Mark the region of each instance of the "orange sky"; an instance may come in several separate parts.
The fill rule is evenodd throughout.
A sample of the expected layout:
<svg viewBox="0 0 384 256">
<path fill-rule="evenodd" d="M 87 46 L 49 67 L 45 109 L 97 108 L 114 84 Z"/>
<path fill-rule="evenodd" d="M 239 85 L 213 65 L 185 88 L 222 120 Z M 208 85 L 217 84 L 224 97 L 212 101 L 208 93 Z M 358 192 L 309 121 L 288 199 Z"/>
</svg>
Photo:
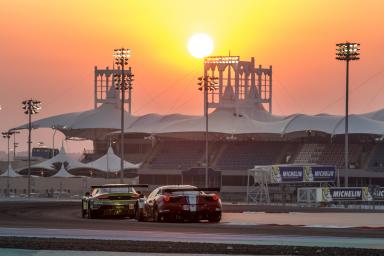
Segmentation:
<svg viewBox="0 0 384 256">
<path fill-rule="evenodd" d="M 384 59 L 381 54 L 384 43 L 384 1 L 361 1 L 355 0 L 335 1 L 313 0 L 290 1 L 252 0 L 246 1 L 226 0 L 208 1 L 204 0 L 120 1 L 104 1 L 0 0 L 0 106 L 0 127 L 2 132 L 27 120 L 21 109 L 20 101 L 32 97 L 43 101 L 43 109 L 35 118 L 41 118 L 65 112 L 81 111 L 93 107 L 93 65 L 101 67 L 112 66 L 112 53 L 114 48 L 127 47 L 132 49 L 131 65 L 135 73 L 133 108 L 134 114 L 179 112 L 193 114 L 202 114 L 202 96 L 196 88 L 196 77 L 200 75 L 203 68 L 201 61 L 190 56 L 186 48 L 188 37 L 201 31 L 208 34 L 214 39 L 215 49 L 212 55 L 226 55 L 228 50 L 246 60 L 253 56 L 258 64 L 273 66 L 274 78 L 273 113 L 286 115 L 298 112 L 312 114 L 323 112 L 342 114 L 344 110 L 345 64 L 335 60 L 335 44 L 349 40 L 361 43 L 361 60 L 351 64 L 351 113 L 360 113 L 384 108 Z M 34 141 L 43 140 L 48 144 L 50 135 L 44 135 L 41 130 Z M 5 150 L 5 142 L 1 141 L 0 150 Z M 21 136 L 20 142 L 25 143 Z"/>
</svg>

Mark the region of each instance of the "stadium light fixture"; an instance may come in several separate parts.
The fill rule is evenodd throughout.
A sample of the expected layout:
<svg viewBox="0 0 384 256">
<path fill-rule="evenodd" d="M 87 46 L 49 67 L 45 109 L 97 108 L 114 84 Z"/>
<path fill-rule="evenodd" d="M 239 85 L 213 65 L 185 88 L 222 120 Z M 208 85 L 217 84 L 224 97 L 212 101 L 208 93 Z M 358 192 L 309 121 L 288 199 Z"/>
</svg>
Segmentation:
<svg viewBox="0 0 384 256">
<path fill-rule="evenodd" d="M 336 60 L 346 61 L 346 90 L 345 113 L 345 164 L 344 185 L 346 187 L 348 187 L 348 178 L 349 160 L 348 143 L 348 139 L 349 107 L 349 61 L 358 60 L 360 59 L 360 43 L 355 43 L 348 42 L 344 43 L 339 43 L 335 45 L 337 46 L 336 53 Z M 339 177 L 338 179 L 338 187 L 340 184 Z"/>
<path fill-rule="evenodd" d="M 238 56 L 209 56 L 205 58 L 204 61 L 205 64 L 212 64 L 210 63 L 219 64 L 236 64 L 240 61 L 240 57 Z"/>
<path fill-rule="evenodd" d="M 208 93 L 210 92 L 214 92 L 217 88 L 217 84 L 218 86 L 217 79 L 219 78 L 215 77 L 206 75 L 204 76 L 198 77 L 198 90 L 203 91 L 204 93 L 204 104 L 205 126 L 205 187 L 208 187 L 208 179 L 209 163 L 209 159 L 208 138 Z"/>
<path fill-rule="evenodd" d="M 116 65 L 121 68 L 121 72 L 114 75 L 114 82 L 116 90 L 121 90 L 121 141 L 120 150 L 121 156 L 120 169 L 120 183 L 123 184 L 124 182 L 124 114 L 125 92 L 128 88 L 130 94 L 131 93 L 133 78 L 134 76 L 131 71 L 131 68 L 129 68 L 129 72 L 125 73 L 125 65 L 128 65 L 128 61 L 131 56 L 131 49 L 122 48 L 118 49 L 115 49 L 113 55 Z"/>
<path fill-rule="evenodd" d="M 24 111 L 25 114 L 28 115 L 28 188 L 27 192 L 28 194 L 28 198 L 30 198 L 31 188 L 31 142 L 32 144 L 31 137 L 31 133 L 32 129 L 31 122 L 31 117 L 33 114 L 37 114 L 41 109 L 41 102 L 37 100 L 30 99 L 22 102 Z"/>
</svg>

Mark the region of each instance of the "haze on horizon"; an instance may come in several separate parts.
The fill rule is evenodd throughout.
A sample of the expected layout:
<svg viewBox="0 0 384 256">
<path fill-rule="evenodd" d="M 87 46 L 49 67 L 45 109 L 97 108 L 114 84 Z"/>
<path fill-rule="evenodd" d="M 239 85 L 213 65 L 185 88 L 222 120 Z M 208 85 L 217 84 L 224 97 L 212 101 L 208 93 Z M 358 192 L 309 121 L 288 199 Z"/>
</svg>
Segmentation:
<svg viewBox="0 0 384 256">
<path fill-rule="evenodd" d="M 191 56 L 187 49 L 188 38 L 195 33 L 206 33 L 213 38 L 215 45 L 212 55 L 226 55 L 230 49 L 232 55 L 238 55 L 245 60 L 255 57 L 256 65 L 273 66 L 273 113 L 279 115 L 298 113 L 314 114 L 321 113 L 344 114 L 345 64 L 335 60 L 336 42 L 355 41 L 361 43 L 361 60 L 351 63 L 350 90 L 350 113 L 362 113 L 384 108 L 384 60 L 381 55 L 384 39 L 384 18 L 382 14 L 384 2 L 379 0 L 359 1 L 355 0 L 325 1 L 316 0 L 312 1 L 245 0 L 240 2 L 234 0 L 192 1 L 153 1 L 50 1 L 46 0 L 24 1 L 0 0 L 0 75 L 1 79 L 0 96 L 0 127 L 2 132 L 28 121 L 21 108 L 21 101 L 32 97 L 42 101 L 42 111 L 33 117 L 34 120 L 62 113 L 87 110 L 93 108 L 93 73 L 95 64 L 100 68 L 113 65 L 112 53 L 114 48 L 127 47 L 132 50 L 132 56 L 129 64 L 135 73 L 133 96 L 133 113 L 137 115 L 155 112 L 163 114 L 177 112 L 188 114 L 201 115 L 203 102 L 201 93 L 197 90 L 196 79 L 203 71 L 202 61 Z M 33 145 L 43 139 L 49 147 L 52 131 L 34 131 Z M 26 150 L 24 131 L 23 136 L 19 136 L 20 150 Z M 0 141 L 0 150 L 6 150 L 6 139 Z M 60 144 L 60 138 L 56 136 L 56 146 Z M 77 147 L 66 151 L 79 151 Z"/>
</svg>

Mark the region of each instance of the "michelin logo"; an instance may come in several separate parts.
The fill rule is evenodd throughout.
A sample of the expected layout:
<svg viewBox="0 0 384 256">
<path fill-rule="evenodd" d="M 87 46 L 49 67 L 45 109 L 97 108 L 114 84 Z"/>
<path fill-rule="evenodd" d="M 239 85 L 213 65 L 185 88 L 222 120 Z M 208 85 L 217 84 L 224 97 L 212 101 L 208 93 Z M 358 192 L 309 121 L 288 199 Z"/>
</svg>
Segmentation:
<svg viewBox="0 0 384 256">
<path fill-rule="evenodd" d="M 304 174 L 303 173 L 302 171 L 294 170 L 292 171 L 283 171 L 282 173 L 284 178 L 285 177 L 300 177 Z"/>
<path fill-rule="evenodd" d="M 360 190 L 337 190 L 335 191 L 331 191 L 333 192 L 332 195 L 333 198 L 360 198 L 362 195 L 362 191 Z"/>
</svg>

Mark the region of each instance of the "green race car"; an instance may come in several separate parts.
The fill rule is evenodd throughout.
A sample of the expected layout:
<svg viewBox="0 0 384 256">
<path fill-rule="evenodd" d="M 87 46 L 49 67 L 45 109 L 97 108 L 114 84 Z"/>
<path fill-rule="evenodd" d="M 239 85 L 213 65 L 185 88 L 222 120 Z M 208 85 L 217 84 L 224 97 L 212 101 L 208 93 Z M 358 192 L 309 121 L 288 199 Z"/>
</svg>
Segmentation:
<svg viewBox="0 0 384 256">
<path fill-rule="evenodd" d="M 91 192 L 86 192 L 84 197 L 82 199 L 82 207 L 81 214 L 84 219 L 86 215 L 89 218 L 95 218 L 107 216 L 113 216 L 135 218 L 135 205 L 137 201 L 140 197 L 143 197 L 142 194 L 136 191 L 134 187 L 148 187 L 148 185 L 109 184 L 104 185 L 91 186 Z"/>
</svg>

